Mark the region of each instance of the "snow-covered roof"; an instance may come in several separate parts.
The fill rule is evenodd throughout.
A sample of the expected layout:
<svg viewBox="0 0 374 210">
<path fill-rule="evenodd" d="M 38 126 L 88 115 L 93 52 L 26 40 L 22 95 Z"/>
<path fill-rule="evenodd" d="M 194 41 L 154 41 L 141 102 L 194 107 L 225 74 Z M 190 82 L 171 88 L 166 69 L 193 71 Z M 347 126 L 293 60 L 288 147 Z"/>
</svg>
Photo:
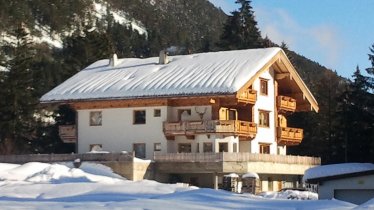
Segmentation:
<svg viewBox="0 0 374 210">
<path fill-rule="evenodd" d="M 223 176 L 225 177 L 238 178 L 239 176 L 239 175 L 235 173 L 231 173 Z"/>
<path fill-rule="evenodd" d="M 242 178 L 252 178 L 259 179 L 259 175 L 257 173 L 253 172 L 249 172 L 247 173 L 243 175 L 242 174 Z"/>
<path fill-rule="evenodd" d="M 213 52 L 187 55 L 173 56 L 169 57 L 170 62 L 167 64 L 158 64 L 159 58 L 155 57 L 142 59 L 134 58 L 119 59 L 117 65 L 113 66 L 109 64 L 109 59 L 101 60 L 92 64 L 44 95 L 41 99 L 42 102 L 62 101 L 96 99 L 119 99 L 162 96 L 188 95 L 226 94 L 235 93 L 243 86 L 281 50 L 280 48 L 266 48 L 262 49 L 254 49 L 230 51 Z"/>
<path fill-rule="evenodd" d="M 344 175 L 355 174 L 363 172 L 373 172 L 374 175 L 374 164 L 370 163 L 340 163 L 342 164 L 337 164 L 325 165 L 314 167 L 307 170 L 305 172 L 303 179 L 305 181 L 324 179 L 325 180 L 332 178 L 337 177 Z"/>
</svg>

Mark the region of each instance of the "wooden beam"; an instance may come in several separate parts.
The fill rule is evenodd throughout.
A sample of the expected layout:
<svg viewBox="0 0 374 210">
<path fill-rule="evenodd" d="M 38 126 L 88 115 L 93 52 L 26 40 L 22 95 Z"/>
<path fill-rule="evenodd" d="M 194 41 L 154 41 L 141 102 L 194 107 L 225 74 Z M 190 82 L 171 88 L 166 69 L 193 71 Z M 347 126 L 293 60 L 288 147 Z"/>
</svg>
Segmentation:
<svg viewBox="0 0 374 210">
<path fill-rule="evenodd" d="M 77 110 L 86 109 L 94 109 L 113 108 L 117 108 L 134 107 L 138 107 L 159 106 L 166 106 L 167 104 L 167 100 L 165 99 L 136 99 L 130 100 L 100 100 L 72 102 L 70 102 L 70 104 L 73 108 Z"/>
<path fill-rule="evenodd" d="M 288 70 L 290 73 L 290 79 L 294 80 L 295 81 L 297 85 L 304 94 L 305 97 L 309 102 L 315 111 L 318 112 L 319 110 L 318 104 L 314 97 L 301 78 L 283 51 L 281 51 L 280 54 L 282 61 L 286 66 Z"/>
<path fill-rule="evenodd" d="M 230 95 L 225 95 L 203 96 L 183 96 L 179 97 L 159 98 L 148 98 L 122 99 L 100 100 L 94 100 L 96 99 L 81 101 L 69 101 L 65 103 L 71 105 L 74 109 L 78 110 L 85 109 L 92 109 L 115 108 L 139 107 L 160 106 L 186 106 L 207 105 L 211 105 L 216 103 L 219 98 L 226 98 L 230 99 L 235 98 L 234 94 Z"/>
<path fill-rule="evenodd" d="M 276 80 L 280 80 L 285 78 L 291 75 L 289 74 L 291 73 L 277 73 L 276 75 L 275 73 L 275 78 Z"/>
</svg>

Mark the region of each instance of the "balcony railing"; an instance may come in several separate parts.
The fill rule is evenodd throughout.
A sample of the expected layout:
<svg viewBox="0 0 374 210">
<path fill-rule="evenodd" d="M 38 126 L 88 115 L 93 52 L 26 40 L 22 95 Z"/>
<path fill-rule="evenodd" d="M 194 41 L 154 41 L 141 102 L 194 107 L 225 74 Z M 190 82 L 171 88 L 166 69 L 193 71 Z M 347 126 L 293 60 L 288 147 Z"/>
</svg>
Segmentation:
<svg viewBox="0 0 374 210">
<path fill-rule="evenodd" d="M 297 128 L 283 127 L 279 127 L 277 128 L 278 140 L 278 145 L 285 145 L 289 146 L 296 145 L 300 144 L 303 138 L 303 129 Z"/>
<path fill-rule="evenodd" d="M 280 96 L 282 95 L 278 96 L 277 97 L 277 104 L 278 110 L 281 110 L 295 112 L 296 108 L 296 100 L 290 97 L 286 96 Z"/>
<path fill-rule="evenodd" d="M 250 89 L 246 90 L 242 92 L 238 95 L 238 102 L 242 102 L 246 103 L 255 104 L 255 103 L 257 99 L 257 91 L 255 90 Z"/>
<path fill-rule="evenodd" d="M 226 162 L 268 162 L 281 163 L 292 164 L 315 165 L 321 165 L 321 159 L 316 157 L 299 156 L 283 155 L 266 154 L 248 153 L 232 153 L 224 152 L 222 153 L 168 153 L 164 154 L 158 153 L 154 153 L 154 160 L 158 162 Z"/>
<path fill-rule="evenodd" d="M 164 122 L 163 129 L 166 136 L 188 135 L 203 134 L 208 134 L 221 133 L 226 134 L 237 135 L 247 137 L 254 138 L 257 132 L 257 126 L 255 123 L 251 122 L 235 120 L 205 120 L 203 121 L 194 121 L 168 122 Z"/>
</svg>

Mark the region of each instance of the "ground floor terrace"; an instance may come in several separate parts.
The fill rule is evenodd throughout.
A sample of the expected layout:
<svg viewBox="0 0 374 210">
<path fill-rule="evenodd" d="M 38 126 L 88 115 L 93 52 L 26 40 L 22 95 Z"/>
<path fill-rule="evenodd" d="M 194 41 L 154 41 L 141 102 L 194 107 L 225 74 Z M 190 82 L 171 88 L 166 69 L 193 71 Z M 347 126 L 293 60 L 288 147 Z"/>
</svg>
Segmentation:
<svg viewBox="0 0 374 210">
<path fill-rule="evenodd" d="M 249 172 L 256 173 L 259 175 L 258 186 L 258 191 L 276 191 L 283 188 L 298 187 L 301 183 L 301 179 L 305 171 L 309 168 L 320 165 L 321 159 L 314 157 L 245 153 L 237 153 L 221 152 L 219 153 L 154 153 L 154 160 L 143 160 L 135 157 L 135 153 L 105 153 L 65 154 L 45 154 L 23 155 L 6 155 L 0 156 L 0 162 L 7 163 L 48 162 L 63 162 L 72 161 L 79 159 L 82 161 L 97 162 L 111 167 L 113 171 L 131 180 L 151 179 L 166 183 L 172 183 L 181 182 L 200 187 L 216 188 L 214 189 L 222 188 L 223 177 L 234 172 L 240 176 Z"/>
<path fill-rule="evenodd" d="M 277 191 L 283 188 L 301 187 L 301 179 L 305 171 L 310 168 L 321 164 L 321 159 L 314 157 L 297 156 L 247 153 L 236 153 L 222 152 L 220 153 L 166 153 L 168 154 L 155 153 L 154 158 L 155 163 L 155 168 L 157 172 L 155 179 L 162 182 L 182 182 L 201 187 L 206 187 L 218 189 L 222 187 L 224 176 L 232 173 L 236 173 L 240 176 L 249 173 L 257 173 L 259 176 L 258 184 L 259 191 Z"/>
</svg>

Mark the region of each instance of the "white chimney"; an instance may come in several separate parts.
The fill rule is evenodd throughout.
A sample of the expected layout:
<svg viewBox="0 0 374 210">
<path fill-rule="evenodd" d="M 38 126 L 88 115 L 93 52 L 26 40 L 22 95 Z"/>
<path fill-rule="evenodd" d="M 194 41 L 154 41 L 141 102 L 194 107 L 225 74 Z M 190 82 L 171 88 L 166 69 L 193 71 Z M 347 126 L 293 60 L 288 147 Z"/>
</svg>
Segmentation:
<svg viewBox="0 0 374 210">
<path fill-rule="evenodd" d="M 159 64 L 165 64 L 169 63 L 168 55 L 166 51 L 167 50 L 161 50 L 159 56 Z"/>
<path fill-rule="evenodd" d="M 116 54 L 113 54 L 112 58 L 110 58 L 110 60 L 109 65 L 113 67 L 117 65 L 118 63 L 118 59 Z"/>
</svg>

